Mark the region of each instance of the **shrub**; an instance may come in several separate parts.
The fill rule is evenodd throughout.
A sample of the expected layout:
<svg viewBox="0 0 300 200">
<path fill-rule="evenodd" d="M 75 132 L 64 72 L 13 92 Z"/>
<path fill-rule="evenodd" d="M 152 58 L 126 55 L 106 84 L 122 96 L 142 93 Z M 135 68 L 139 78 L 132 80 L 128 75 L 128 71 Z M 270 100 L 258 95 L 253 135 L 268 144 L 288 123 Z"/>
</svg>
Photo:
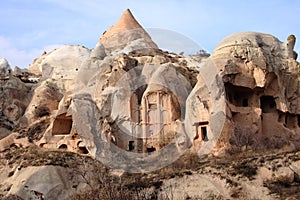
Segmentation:
<svg viewBox="0 0 300 200">
<path fill-rule="evenodd" d="M 50 112 L 49 108 L 45 106 L 40 106 L 42 107 L 37 107 L 35 110 L 35 117 L 39 118 L 45 116 L 49 116 Z"/>
<path fill-rule="evenodd" d="M 246 150 L 247 150 L 249 146 L 253 145 L 254 141 L 254 138 L 253 134 L 254 134 L 251 128 L 247 126 L 244 127 L 240 126 L 234 126 L 234 133 L 232 137 L 230 139 L 230 144 L 236 146 L 241 151 L 244 146 L 245 146 Z"/>
</svg>

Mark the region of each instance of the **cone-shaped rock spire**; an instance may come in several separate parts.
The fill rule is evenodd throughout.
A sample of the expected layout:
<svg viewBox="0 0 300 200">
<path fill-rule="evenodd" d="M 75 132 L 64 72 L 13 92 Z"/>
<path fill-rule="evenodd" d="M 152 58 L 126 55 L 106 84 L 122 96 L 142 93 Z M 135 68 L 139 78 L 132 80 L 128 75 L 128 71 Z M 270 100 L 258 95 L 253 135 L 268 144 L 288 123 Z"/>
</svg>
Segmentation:
<svg viewBox="0 0 300 200">
<path fill-rule="evenodd" d="M 117 23 L 104 33 L 100 39 L 101 42 L 105 41 L 106 39 L 111 37 L 121 32 L 127 31 L 135 29 L 143 29 L 142 27 L 134 17 L 129 9 L 126 9 L 125 11 L 120 18 Z"/>
<path fill-rule="evenodd" d="M 112 47 L 111 45 L 117 41 L 120 45 L 120 42 L 126 44 L 138 39 L 143 39 L 145 43 L 147 43 L 149 47 L 154 48 L 158 48 L 156 44 L 154 43 L 149 35 L 138 22 L 134 17 L 129 9 L 126 9 L 125 11 L 120 18 L 117 23 L 104 33 L 99 40 L 99 42 L 103 43 L 105 47 Z"/>
</svg>

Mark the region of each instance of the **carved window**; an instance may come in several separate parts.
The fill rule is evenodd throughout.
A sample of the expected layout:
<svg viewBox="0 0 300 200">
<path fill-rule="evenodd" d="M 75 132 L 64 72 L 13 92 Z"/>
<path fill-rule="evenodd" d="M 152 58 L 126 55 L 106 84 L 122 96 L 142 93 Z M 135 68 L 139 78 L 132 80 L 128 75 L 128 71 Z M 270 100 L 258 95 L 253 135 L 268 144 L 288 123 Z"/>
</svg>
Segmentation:
<svg viewBox="0 0 300 200">
<path fill-rule="evenodd" d="M 53 123 L 52 134 L 55 135 L 66 135 L 70 134 L 72 127 L 72 122 L 73 124 L 72 118 L 68 116 L 68 117 L 64 114 L 61 115 L 56 117 L 56 118 Z"/>
<path fill-rule="evenodd" d="M 203 141 L 207 141 L 208 140 L 207 135 L 207 127 L 206 126 L 202 126 L 201 129 L 201 138 Z"/>
<path fill-rule="evenodd" d="M 249 88 L 240 86 L 236 86 L 229 83 L 227 83 L 225 84 L 226 96 L 227 100 L 232 104 L 239 107 L 247 107 L 251 106 L 251 103 L 253 95 L 253 91 Z"/>
<path fill-rule="evenodd" d="M 200 122 L 196 124 L 195 124 L 197 128 L 197 131 L 195 139 L 199 138 L 200 135 L 200 139 L 203 141 L 208 141 L 208 126 L 209 122 L 207 121 L 202 121 L 204 122 Z"/>
<path fill-rule="evenodd" d="M 153 146 L 149 148 L 147 148 L 147 152 L 150 153 L 156 151 L 156 147 L 155 149 Z"/>
<path fill-rule="evenodd" d="M 273 96 L 262 96 L 260 99 L 261 108 L 263 113 L 267 113 L 276 112 L 276 104 L 275 100 Z"/>
<path fill-rule="evenodd" d="M 288 113 L 286 113 L 285 120 L 285 124 L 287 128 L 292 129 L 296 128 L 298 125 L 298 120 L 297 122 L 298 117 L 296 115 Z"/>
<path fill-rule="evenodd" d="M 133 151 L 135 147 L 134 145 L 134 141 L 129 141 L 128 145 L 128 149 L 129 151 Z"/>
</svg>

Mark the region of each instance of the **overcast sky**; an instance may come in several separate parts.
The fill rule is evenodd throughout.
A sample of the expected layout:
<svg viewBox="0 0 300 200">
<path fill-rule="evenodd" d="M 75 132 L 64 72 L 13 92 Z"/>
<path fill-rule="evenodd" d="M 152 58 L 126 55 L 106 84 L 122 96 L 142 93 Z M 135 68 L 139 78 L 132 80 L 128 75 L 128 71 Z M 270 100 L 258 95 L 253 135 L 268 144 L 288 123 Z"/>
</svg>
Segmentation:
<svg viewBox="0 0 300 200">
<path fill-rule="evenodd" d="M 235 32 L 248 31 L 255 31 L 267 33 L 274 35 L 284 42 L 289 34 L 295 34 L 298 39 L 295 50 L 300 53 L 300 1 L 296 0 L 254 0 L 250 1 L 232 0 L 150 0 L 111 0 L 107 1 L 101 0 L 2 0 L 0 6 L 0 57 L 6 58 L 12 67 L 16 65 L 23 68 L 28 66 L 32 62 L 34 58 L 42 54 L 43 50 L 50 50 L 55 47 L 64 44 L 82 45 L 90 48 L 94 47 L 102 33 L 117 21 L 126 8 L 130 8 L 135 17 L 144 28 L 153 28 L 166 29 L 182 35 L 192 40 L 197 44 L 209 52 L 226 36 Z"/>
</svg>

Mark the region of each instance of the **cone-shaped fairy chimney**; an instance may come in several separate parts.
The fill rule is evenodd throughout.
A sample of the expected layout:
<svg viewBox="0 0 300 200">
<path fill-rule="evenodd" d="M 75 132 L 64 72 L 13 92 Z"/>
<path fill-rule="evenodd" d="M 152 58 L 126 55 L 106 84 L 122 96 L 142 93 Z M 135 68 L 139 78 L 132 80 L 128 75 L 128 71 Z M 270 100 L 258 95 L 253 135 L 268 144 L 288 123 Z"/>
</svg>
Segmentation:
<svg viewBox="0 0 300 200">
<path fill-rule="evenodd" d="M 99 40 L 99 42 L 103 43 L 107 48 L 112 48 L 113 44 L 115 44 L 115 42 L 119 42 L 117 46 L 120 46 L 120 44 L 124 44 L 122 46 L 126 43 L 132 42 L 133 40 L 142 39 L 152 48 L 158 48 L 156 44 L 154 43 L 149 35 L 138 22 L 134 17 L 129 9 L 126 9 L 116 24 L 106 31 L 104 33 Z"/>
</svg>

